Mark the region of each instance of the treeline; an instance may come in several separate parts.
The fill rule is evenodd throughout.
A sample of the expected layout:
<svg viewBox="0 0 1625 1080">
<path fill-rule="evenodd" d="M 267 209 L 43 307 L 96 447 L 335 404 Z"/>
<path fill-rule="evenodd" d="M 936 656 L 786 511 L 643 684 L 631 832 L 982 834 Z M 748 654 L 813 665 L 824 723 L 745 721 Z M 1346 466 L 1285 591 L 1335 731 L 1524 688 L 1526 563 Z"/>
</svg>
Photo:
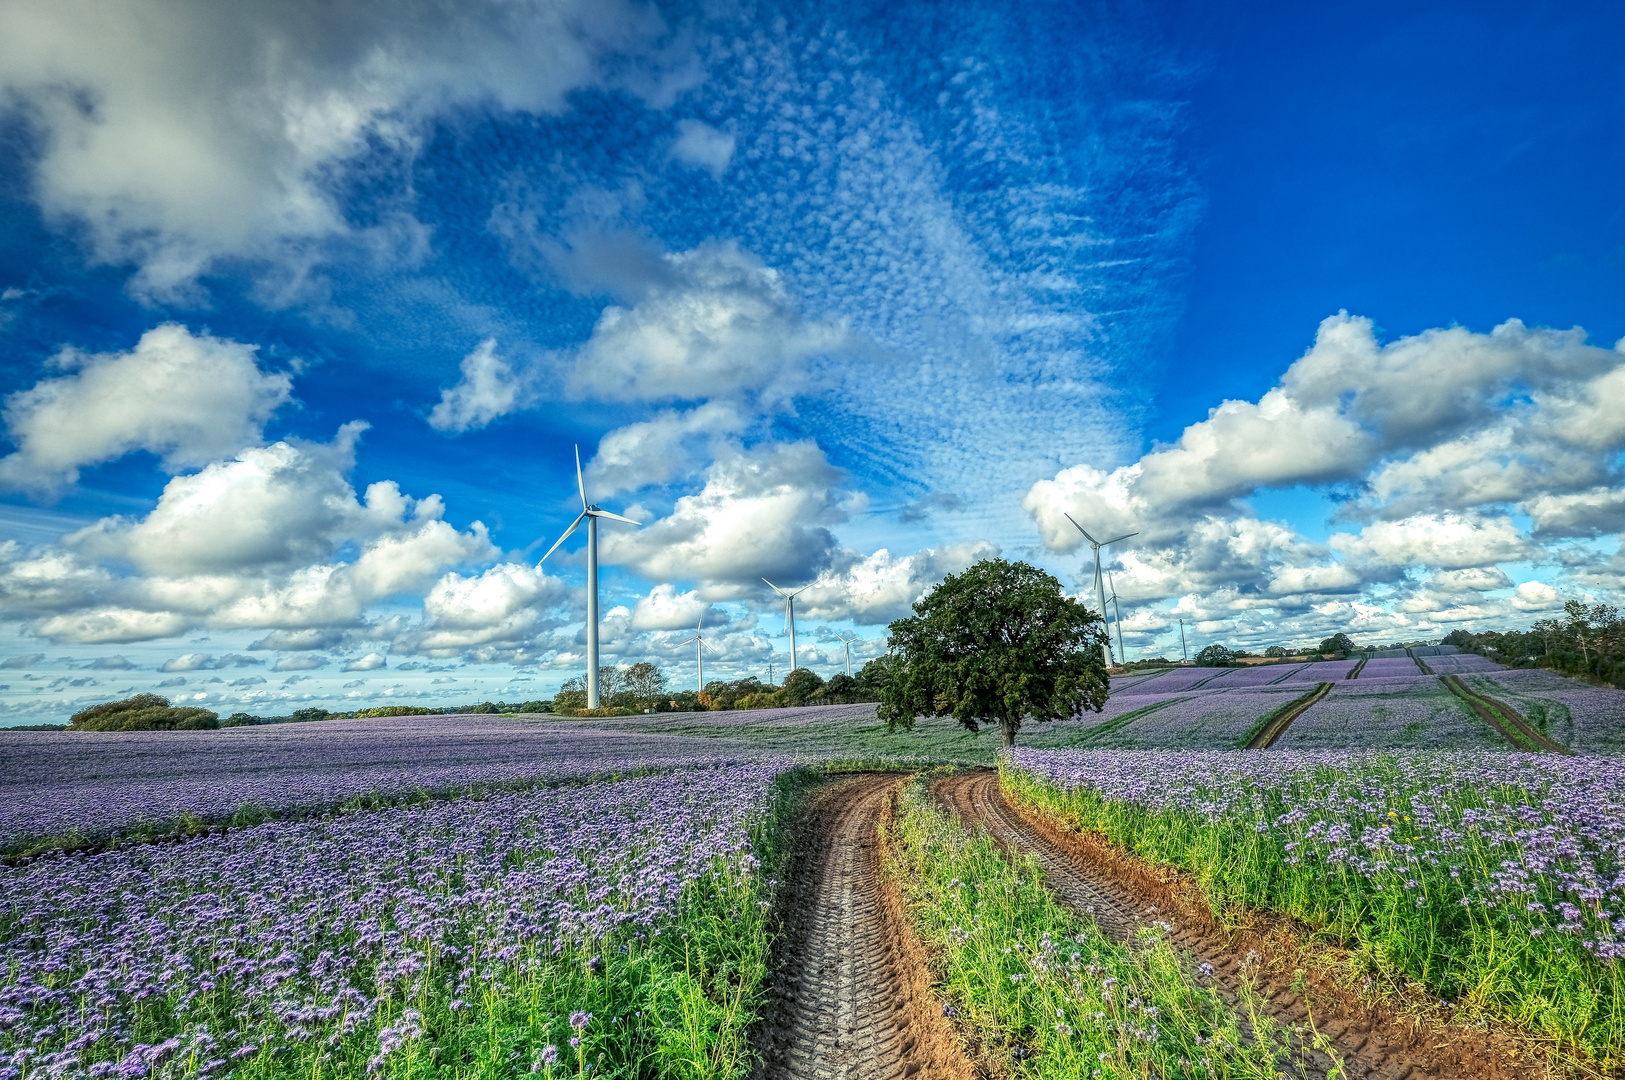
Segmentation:
<svg viewBox="0 0 1625 1080">
<path fill-rule="evenodd" d="M 826 681 L 810 669 L 796 669 L 778 687 L 753 677 L 730 681 L 708 681 L 702 691 L 670 689 L 660 668 L 647 662 L 624 667 L 604 666 L 599 669 L 600 706 L 596 713 L 588 712 L 585 674 L 566 681 L 549 704 L 552 712 L 565 716 L 624 715 L 633 713 L 777 708 L 822 704 L 847 704 L 878 701 L 889 672 L 890 656 L 869 661 L 855 676 L 838 673 Z"/>
<path fill-rule="evenodd" d="M 1625 625 L 1616 606 L 1599 603 L 1591 605 L 1573 599 L 1564 605 L 1564 617 L 1537 620 L 1527 631 L 1490 631 L 1478 634 L 1456 629 L 1443 642 L 1510 667 L 1543 667 L 1620 686 L 1625 684 Z"/>
</svg>

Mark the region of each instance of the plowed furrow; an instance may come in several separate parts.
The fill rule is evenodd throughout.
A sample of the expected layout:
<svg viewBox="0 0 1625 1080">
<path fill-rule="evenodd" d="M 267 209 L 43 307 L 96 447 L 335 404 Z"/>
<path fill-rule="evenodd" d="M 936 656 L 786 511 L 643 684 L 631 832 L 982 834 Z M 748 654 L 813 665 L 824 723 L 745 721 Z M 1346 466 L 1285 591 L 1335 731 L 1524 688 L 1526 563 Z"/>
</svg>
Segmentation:
<svg viewBox="0 0 1625 1080">
<path fill-rule="evenodd" d="M 1102 868 L 1091 865 L 1061 847 L 1004 799 L 995 772 L 963 773 L 937 781 L 932 788 L 939 802 L 968 824 L 980 824 L 1007 851 L 1036 856 L 1048 887 L 1068 906 L 1093 918 L 1106 936 L 1120 943 L 1131 943 L 1139 929 L 1158 922 L 1174 926 L 1165 936 L 1188 957 L 1194 975 L 1202 964 L 1211 965 L 1212 976 L 1197 975 L 1243 1018 L 1249 1015 L 1243 987 L 1245 955 L 1239 957 L 1222 935 L 1182 925 L 1174 912 L 1165 911 Z M 1287 1075 L 1312 1080 L 1335 1077 L 1353 1080 L 1398 1080 L 1445 1075 L 1427 1069 L 1363 1020 L 1327 1009 L 1327 1003 L 1316 1000 L 1313 1019 L 1316 1031 L 1330 1039 L 1336 1059 L 1313 1046 L 1306 1030 L 1311 1010 L 1288 978 L 1276 978 L 1256 969 L 1252 975 L 1257 1010 L 1289 1029 L 1302 1031 L 1291 1039 L 1291 1063 L 1282 1062 Z"/>
<path fill-rule="evenodd" d="M 878 822 L 883 808 L 900 779 L 895 776 L 863 776 L 834 785 L 818 795 L 802 822 L 785 881 L 783 934 L 777 947 L 768 1008 L 756 1035 L 761 1062 L 755 1075 L 765 1078 L 970 1078 L 971 1068 L 929 987 L 929 976 L 899 907 L 882 886 Z"/>
</svg>

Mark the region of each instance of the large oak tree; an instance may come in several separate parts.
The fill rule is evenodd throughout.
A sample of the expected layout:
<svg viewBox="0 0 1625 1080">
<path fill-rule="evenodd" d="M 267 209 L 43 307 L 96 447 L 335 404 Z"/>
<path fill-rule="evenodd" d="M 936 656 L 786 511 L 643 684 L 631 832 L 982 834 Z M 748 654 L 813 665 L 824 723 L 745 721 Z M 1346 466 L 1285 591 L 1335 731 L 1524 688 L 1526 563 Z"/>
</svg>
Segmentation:
<svg viewBox="0 0 1625 1080">
<path fill-rule="evenodd" d="M 950 575 L 914 605 L 915 615 L 890 624 L 891 646 L 898 656 L 881 696 L 879 716 L 892 729 L 911 728 L 917 715 L 950 715 L 974 733 L 982 724 L 998 722 L 1006 748 L 1012 746 L 1025 718 L 1046 721 L 1079 715 L 1086 709 L 1101 710 L 1110 685 L 1102 657 L 1103 627 L 1100 615 L 1065 595 L 1057 578 L 1029 564 L 998 559 L 981 561 L 958 575 Z"/>
</svg>

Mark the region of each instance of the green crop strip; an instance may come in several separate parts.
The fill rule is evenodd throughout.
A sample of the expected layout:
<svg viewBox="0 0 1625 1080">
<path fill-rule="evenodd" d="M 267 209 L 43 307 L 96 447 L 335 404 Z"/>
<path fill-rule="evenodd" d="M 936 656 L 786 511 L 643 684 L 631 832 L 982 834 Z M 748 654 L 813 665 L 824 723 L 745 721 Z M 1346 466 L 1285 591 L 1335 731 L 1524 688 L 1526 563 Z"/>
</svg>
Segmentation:
<svg viewBox="0 0 1625 1080">
<path fill-rule="evenodd" d="M 1286 783 L 1250 791 L 1223 814 L 1151 809 L 1107 798 L 1083 785 L 1068 791 L 1004 762 L 1000 777 L 1008 798 L 1158 863 L 1190 873 L 1215 913 L 1263 909 L 1288 915 L 1325 940 L 1353 949 L 1374 972 L 1389 979 L 1408 979 L 1467 1010 L 1499 1017 L 1549 1040 L 1588 1065 L 1614 1069 L 1625 1063 L 1625 972 L 1618 961 L 1598 962 L 1575 934 L 1531 931 L 1510 908 L 1483 904 L 1471 883 L 1503 878 L 1518 853 L 1514 839 L 1457 825 L 1444 847 L 1429 846 L 1405 812 L 1424 793 L 1409 776 L 1401 758 L 1379 757 L 1352 770 L 1308 766 Z M 1435 810 L 1465 823 L 1492 806 L 1528 806 L 1532 822 L 1545 815 L 1547 792 L 1465 785 L 1427 789 L 1425 797 L 1449 801 Z M 1337 835 L 1318 836 L 1311 830 L 1325 827 L 1291 811 L 1330 792 L 1383 792 L 1386 797 Z M 1568 898 L 1548 884 L 1531 885 L 1528 901 L 1557 911 Z M 1193 806 L 1222 799 L 1222 792 L 1197 789 L 1188 794 Z M 1350 859 L 1355 836 L 1373 852 Z"/>
<path fill-rule="evenodd" d="M 1056 744 L 1070 747 L 1092 745 L 1101 739 L 1118 731 L 1132 722 L 1183 700 L 1185 698 L 1173 698 L 1153 703 L 1120 715 L 1076 734 L 1065 742 Z"/>
<path fill-rule="evenodd" d="M 1068 912 L 1046 890 L 1033 860 L 1011 864 L 985 834 L 967 832 L 935 807 L 923 783 L 916 781 L 903 793 L 901 813 L 887 834 L 887 869 L 905 893 L 917 931 L 939 957 L 944 1008 L 977 1034 L 985 1050 L 1015 1076 L 1072 1080 L 1079 1077 L 1256 1080 L 1280 1077 L 1287 1052 L 1282 1032 L 1257 1011 L 1257 998 L 1245 994 L 1245 1022 L 1186 970 L 1158 927 L 1147 928 L 1133 948 L 1110 942 L 1091 921 Z"/>
</svg>

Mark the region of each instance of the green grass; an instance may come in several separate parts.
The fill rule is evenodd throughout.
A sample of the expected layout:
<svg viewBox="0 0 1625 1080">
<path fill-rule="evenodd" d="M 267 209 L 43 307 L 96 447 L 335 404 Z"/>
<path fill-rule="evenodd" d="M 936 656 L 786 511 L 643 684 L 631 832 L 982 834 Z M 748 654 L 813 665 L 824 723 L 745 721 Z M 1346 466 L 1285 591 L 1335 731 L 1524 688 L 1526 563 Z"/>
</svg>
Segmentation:
<svg viewBox="0 0 1625 1080">
<path fill-rule="evenodd" d="M 1148 928 L 1132 949 L 1109 941 L 1090 920 L 1071 914 L 1044 889 L 1036 862 L 1009 863 L 985 834 L 967 832 L 936 808 L 922 782 L 916 781 L 904 793 L 901 813 L 890 829 L 888 868 L 904 892 L 918 933 L 938 959 L 941 988 L 948 1002 L 1007 1073 L 1027 1077 L 1073 1080 L 1078 1077 L 1257 1080 L 1280 1076 L 1285 1041 L 1269 1019 L 1256 1013 L 1257 999 L 1247 993 L 1245 1023 L 1186 970 L 1158 928 Z"/>
</svg>

